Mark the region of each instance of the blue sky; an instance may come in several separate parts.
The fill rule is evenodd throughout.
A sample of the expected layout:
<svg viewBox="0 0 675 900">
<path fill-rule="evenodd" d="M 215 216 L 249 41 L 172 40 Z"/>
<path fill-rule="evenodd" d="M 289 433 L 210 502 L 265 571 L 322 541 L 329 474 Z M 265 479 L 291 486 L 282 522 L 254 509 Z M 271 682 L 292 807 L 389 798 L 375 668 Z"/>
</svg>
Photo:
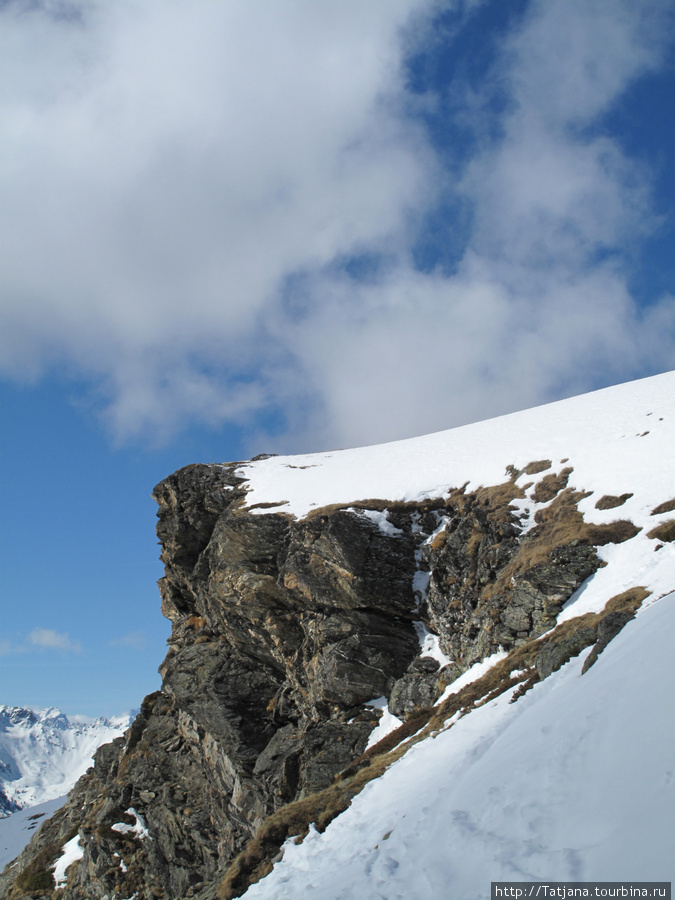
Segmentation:
<svg viewBox="0 0 675 900">
<path fill-rule="evenodd" d="M 107 715 L 135 706 L 154 688 L 169 628 L 160 613 L 152 486 L 183 464 L 243 459 L 260 452 L 308 451 L 378 442 L 434 431 L 675 367 L 675 158 L 673 10 L 667 0 L 444 0 L 328 0 L 162 0 L 6 0 L 0 4 L 0 126 L 3 136 L 0 218 L 0 368 L 2 495 L 0 703 L 61 706 L 65 711 Z"/>
</svg>

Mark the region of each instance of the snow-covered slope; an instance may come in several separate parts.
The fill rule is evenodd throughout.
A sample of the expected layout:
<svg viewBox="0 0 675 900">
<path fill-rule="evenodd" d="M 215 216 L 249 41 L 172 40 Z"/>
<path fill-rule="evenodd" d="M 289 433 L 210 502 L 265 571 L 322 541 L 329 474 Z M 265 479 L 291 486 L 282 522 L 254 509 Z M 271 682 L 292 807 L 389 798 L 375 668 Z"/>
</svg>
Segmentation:
<svg viewBox="0 0 675 900">
<path fill-rule="evenodd" d="M 562 617 L 603 608 L 610 596 L 638 584 L 659 595 L 675 588 L 675 545 L 668 543 L 656 554 L 658 542 L 646 535 L 658 525 L 675 517 L 675 511 L 652 515 L 652 510 L 675 497 L 675 371 L 502 417 L 430 435 L 384 445 L 301 456 L 270 457 L 246 464 L 239 472 L 250 482 L 249 505 L 265 512 L 279 508 L 301 518 L 315 508 L 373 498 L 408 500 L 445 496 L 466 484 L 467 491 L 505 481 L 507 465 L 523 470 L 531 461 L 550 460 L 552 473 L 571 466 L 570 487 L 592 493 L 578 505 L 587 522 L 603 524 L 618 519 L 629 519 L 642 530 L 638 536 L 621 545 L 608 544 L 598 552 L 609 565 L 597 572 Z M 620 508 L 600 509 L 595 504 L 604 495 L 620 496 L 630 494 Z M 524 520 L 531 522 L 540 505 L 529 499 L 519 502 Z M 523 487 L 535 479 L 523 472 L 517 483 Z"/>
<path fill-rule="evenodd" d="M 31 710 L 18 707 L 0 706 L 0 816 L 58 798 L 66 794 L 91 764 L 93 754 L 99 746 L 124 733 L 131 723 L 131 714 L 126 714 L 110 719 L 101 718 L 93 719 L 82 716 L 66 716 L 57 709 Z"/>
<path fill-rule="evenodd" d="M 41 824 L 66 802 L 67 797 L 63 796 L 19 811 L 0 819 L 0 871 L 21 852 Z"/>
<path fill-rule="evenodd" d="M 322 835 L 314 831 L 300 844 L 288 841 L 282 861 L 244 896 L 255 900 L 312 896 L 324 900 L 389 900 L 451 897 L 467 900 L 488 897 L 491 881 L 585 881 L 602 880 L 671 881 L 675 875 L 675 661 L 675 502 L 675 434 L 675 372 L 474 425 L 384 446 L 298 457 L 277 457 L 251 462 L 239 471 L 250 481 L 249 505 L 305 516 L 312 508 L 370 498 L 410 500 L 443 495 L 468 483 L 467 490 L 504 481 L 506 466 L 521 470 L 534 460 L 550 460 L 552 474 L 571 466 L 570 487 L 592 493 L 578 505 L 586 520 L 600 524 L 626 518 L 642 529 L 633 539 L 598 548 L 605 565 L 572 596 L 558 621 L 603 609 L 611 597 L 639 585 L 651 592 L 637 613 L 585 674 L 580 675 L 588 649 L 511 704 L 512 690 L 479 707 L 415 746 L 363 790 Z M 518 479 L 526 497 L 516 502 L 525 528 L 544 503 L 536 503 L 526 485 L 534 479 L 523 472 Z M 614 506 L 600 503 L 602 497 L 614 498 Z"/>
<path fill-rule="evenodd" d="M 482 900 L 490 894 L 490 881 L 672 881 L 675 871 L 673 840 L 675 833 L 675 741 L 673 639 L 675 632 L 675 596 L 670 595 L 642 612 L 609 646 L 593 668 L 580 677 L 583 658 L 577 657 L 511 705 L 509 693 L 463 717 L 450 729 L 415 746 L 380 779 L 373 780 L 323 835 L 313 831 L 300 846 L 288 841 L 283 859 L 268 876 L 245 893 L 246 900 L 311 897 L 323 900 L 403 900 L 451 897 L 466 900 Z"/>
</svg>

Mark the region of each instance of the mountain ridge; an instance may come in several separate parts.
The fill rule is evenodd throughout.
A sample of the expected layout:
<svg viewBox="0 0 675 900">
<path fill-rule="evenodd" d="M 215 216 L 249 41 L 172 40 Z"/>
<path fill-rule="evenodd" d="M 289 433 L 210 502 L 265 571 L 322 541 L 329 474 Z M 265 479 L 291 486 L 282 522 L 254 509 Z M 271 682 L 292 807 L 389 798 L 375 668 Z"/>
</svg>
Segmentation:
<svg viewBox="0 0 675 900">
<path fill-rule="evenodd" d="M 93 718 L 79 715 L 68 716 L 55 707 L 33 708 L 0 705 L 0 816 L 4 815 L 60 797 L 67 793 L 92 762 L 93 754 L 99 746 L 124 733 L 131 723 L 133 713 L 112 717 Z"/>
<path fill-rule="evenodd" d="M 155 487 L 165 575 L 160 584 L 163 614 L 173 622 L 167 656 L 160 669 L 163 689 L 147 698 L 127 735 L 98 750 L 95 765 L 0 882 L 0 897 L 18 898 L 40 885 L 45 897 L 54 890 L 53 869 L 65 846 L 78 849 L 60 884 L 59 897 L 227 898 L 267 891 L 265 878 L 286 839 L 296 836 L 315 848 L 340 830 L 341 813 L 362 808 L 361 790 L 426 752 L 440 734 L 457 735 L 494 709 L 526 709 L 577 665 L 597 684 L 616 636 L 631 633 L 653 605 L 667 603 L 675 584 L 674 532 L 675 373 L 668 374 L 449 432 L 361 450 L 185 467 Z M 570 875 L 564 856 L 552 854 L 558 868 L 543 876 Z M 281 865 L 269 879 L 275 879 L 296 877 Z M 585 843 L 574 858 L 591 858 Z M 361 896 L 376 896 L 371 880 Z"/>
</svg>

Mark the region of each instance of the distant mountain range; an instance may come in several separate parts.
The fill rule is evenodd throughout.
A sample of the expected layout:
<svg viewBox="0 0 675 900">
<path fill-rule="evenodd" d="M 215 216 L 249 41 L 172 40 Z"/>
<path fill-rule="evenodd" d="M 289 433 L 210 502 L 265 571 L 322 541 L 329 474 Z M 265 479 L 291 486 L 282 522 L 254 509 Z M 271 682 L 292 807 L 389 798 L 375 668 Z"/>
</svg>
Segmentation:
<svg viewBox="0 0 675 900">
<path fill-rule="evenodd" d="M 123 734 L 132 721 L 131 713 L 111 718 L 91 718 L 83 716 L 67 716 L 55 708 L 37 710 L 8 706 L 0 706 L 0 817 L 61 797 L 66 794 L 92 763 L 93 754 L 99 746 Z"/>
</svg>

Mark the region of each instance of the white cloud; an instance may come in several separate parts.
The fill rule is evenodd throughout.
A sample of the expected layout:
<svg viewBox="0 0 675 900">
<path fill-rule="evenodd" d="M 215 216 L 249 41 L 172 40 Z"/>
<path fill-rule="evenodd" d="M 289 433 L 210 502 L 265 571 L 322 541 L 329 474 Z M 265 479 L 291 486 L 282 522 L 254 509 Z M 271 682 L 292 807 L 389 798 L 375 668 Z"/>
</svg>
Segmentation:
<svg viewBox="0 0 675 900">
<path fill-rule="evenodd" d="M 457 189 L 472 208 L 472 232 L 454 275 L 424 275 L 402 265 L 378 285 L 316 284 L 313 293 L 324 298 L 305 324 L 300 346 L 307 373 L 323 381 L 326 445 L 350 444 L 400 437 L 543 402 L 609 382 L 675 366 L 675 301 L 668 295 L 641 311 L 628 290 L 626 245 L 640 239 L 653 225 L 645 175 L 608 136 L 581 128 L 608 109 L 635 76 L 660 62 L 657 12 L 664 4 L 600 3 L 533 2 L 522 28 L 503 44 L 503 55 L 487 88 L 508 86 L 510 101 L 497 139 L 482 144 Z"/>
<path fill-rule="evenodd" d="M 80 653 L 82 648 L 79 642 L 71 640 L 67 633 L 60 633 L 52 629 L 41 628 L 37 628 L 32 630 L 28 636 L 29 643 L 34 646 L 46 649 L 55 649 L 64 652 Z"/>
<path fill-rule="evenodd" d="M 424 0 L 324 3 L 302 0 L 92 2 L 71 3 L 81 19 L 56 18 L 16 3 L 3 7 L 0 53 L 2 83 L 13 86 L 0 114 L 4 140 L 2 243 L 6 260 L 0 328 L 0 372 L 31 379 L 54 363 L 89 377 L 106 400 L 108 422 L 117 437 L 170 431 L 191 421 L 252 423 L 252 414 L 278 404 L 296 429 L 295 446 L 360 443 L 439 428 L 594 386 L 594 380 L 630 377 L 646 366 L 672 367 L 673 301 L 667 297 L 643 315 L 630 296 L 620 251 L 651 228 L 647 177 L 608 136 L 589 129 L 638 75 L 660 64 L 663 2 L 630 3 L 625 0 L 535 0 L 517 31 L 503 39 L 502 54 L 483 86 L 454 115 L 473 115 L 481 140 L 459 183 L 452 186 L 411 108 L 401 67 L 404 46 L 425 31 L 409 27 L 445 4 Z M 471 212 L 471 230 L 454 274 L 420 273 L 410 263 L 411 225 L 444 190 L 460 198 Z M 358 252 L 385 254 L 388 262 L 371 285 L 345 277 L 338 261 Z M 486 140 L 487 97 L 497 84 L 509 97 L 492 139 Z"/>
<path fill-rule="evenodd" d="M 133 631 L 117 639 L 113 639 L 109 642 L 111 646 L 120 647 L 124 647 L 136 650 L 143 650 L 146 646 L 146 634 L 142 631 Z"/>
</svg>

